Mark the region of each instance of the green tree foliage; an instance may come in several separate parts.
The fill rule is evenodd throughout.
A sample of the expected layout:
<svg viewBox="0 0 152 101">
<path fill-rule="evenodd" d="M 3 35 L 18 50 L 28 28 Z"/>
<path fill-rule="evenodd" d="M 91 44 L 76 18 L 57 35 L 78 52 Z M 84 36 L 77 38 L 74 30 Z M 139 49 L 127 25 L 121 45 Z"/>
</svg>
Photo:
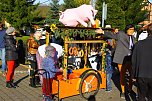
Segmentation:
<svg viewBox="0 0 152 101">
<path fill-rule="evenodd" d="M 127 24 L 131 23 L 135 25 L 136 25 L 140 22 L 145 21 L 143 20 L 147 19 L 148 16 L 146 16 L 148 12 L 149 11 L 143 10 L 141 9 L 147 4 L 142 2 L 144 1 L 142 0 L 121 0 L 120 3 L 121 5 L 122 3 L 121 7 L 125 14 L 125 23 Z"/>
<path fill-rule="evenodd" d="M 66 9 L 79 7 L 81 5 L 86 4 L 90 4 L 90 0 L 64 0 L 64 5 L 63 3 L 64 9 L 65 10 Z"/>
<path fill-rule="evenodd" d="M 101 0 L 97 0 L 96 3 L 96 8 L 98 11 L 97 16 L 96 14 L 96 18 L 98 18 L 101 22 L 102 18 L 102 1 Z"/>
<path fill-rule="evenodd" d="M 80 6 L 84 4 L 90 4 L 90 0 L 74 0 L 74 1 L 76 5 L 76 7 Z"/>
<path fill-rule="evenodd" d="M 58 22 L 59 17 L 59 13 L 60 9 L 59 0 L 52 0 L 52 2 L 50 4 L 50 10 L 49 10 L 47 18 L 45 20 L 46 23 L 53 24 L 51 23 L 59 24 L 59 20 Z"/>
<path fill-rule="evenodd" d="M 121 7 L 118 6 L 119 2 L 115 1 L 112 1 L 108 0 L 111 2 L 107 3 L 107 19 L 105 24 L 109 24 L 112 25 L 113 28 L 117 28 L 122 29 L 125 27 L 125 14 L 123 10 L 122 11 Z"/>
<path fill-rule="evenodd" d="M 107 5 L 107 18 L 105 22 L 105 24 L 111 24 L 113 28 L 114 27 L 119 27 L 117 28 L 122 29 L 128 24 L 132 24 L 136 25 L 140 22 L 144 21 L 147 17 L 146 14 L 147 16 L 147 12 L 146 10 L 142 10 L 142 9 L 145 5 L 145 3 L 143 3 L 143 0 L 105 0 Z M 102 12 L 102 5 L 103 1 L 101 0 L 97 0 L 97 4 L 96 6 L 99 12 L 98 11 L 97 17 L 100 17 L 101 20 Z"/>
<path fill-rule="evenodd" d="M 77 7 L 74 0 L 64 0 L 64 2 L 63 6 L 64 10 L 66 9 L 73 8 Z"/>
<path fill-rule="evenodd" d="M 37 5 L 33 5 L 33 4 L 35 0 L 1 0 L 0 3 L 0 12 L 1 18 L 3 18 L 4 19 L 14 27 L 17 29 L 21 29 L 24 26 L 30 26 L 33 20 L 36 15 L 34 12 L 38 5 L 37 3 Z"/>
</svg>

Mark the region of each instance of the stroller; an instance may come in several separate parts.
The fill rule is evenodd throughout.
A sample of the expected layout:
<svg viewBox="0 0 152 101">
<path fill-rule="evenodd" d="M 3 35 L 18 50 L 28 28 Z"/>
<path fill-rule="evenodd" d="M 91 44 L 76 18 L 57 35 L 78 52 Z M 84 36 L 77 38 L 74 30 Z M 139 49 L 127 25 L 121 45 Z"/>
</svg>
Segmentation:
<svg viewBox="0 0 152 101">
<path fill-rule="evenodd" d="M 52 84 L 51 83 L 49 75 L 49 72 L 44 69 L 39 69 L 35 71 L 33 75 L 34 79 L 36 74 L 37 74 L 43 77 L 42 91 L 43 91 L 43 101 L 55 101 L 51 98 L 53 98 L 50 90 L 51 85 L 48 84 Z M 45 89 L 45 93 L 43 90 L 43 89 Z M 44 77 L 45 77 L 45 78 L 44 79 Z"/>
</svg>

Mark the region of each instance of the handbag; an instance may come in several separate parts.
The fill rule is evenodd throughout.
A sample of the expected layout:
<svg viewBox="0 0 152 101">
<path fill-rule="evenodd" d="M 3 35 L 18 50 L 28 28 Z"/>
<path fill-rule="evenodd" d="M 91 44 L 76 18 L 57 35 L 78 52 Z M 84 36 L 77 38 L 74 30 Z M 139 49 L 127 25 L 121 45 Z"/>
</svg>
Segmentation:
<svg viewBox="0 0 152 101">
<path fill-rule="evenodd" d="M 31 61 L 37 62 L 36 61 L 36 55 L 34 54 L 33 56 L 32 54 L 28 52 L 26 58 L 26 60 Z"/>
</svg>

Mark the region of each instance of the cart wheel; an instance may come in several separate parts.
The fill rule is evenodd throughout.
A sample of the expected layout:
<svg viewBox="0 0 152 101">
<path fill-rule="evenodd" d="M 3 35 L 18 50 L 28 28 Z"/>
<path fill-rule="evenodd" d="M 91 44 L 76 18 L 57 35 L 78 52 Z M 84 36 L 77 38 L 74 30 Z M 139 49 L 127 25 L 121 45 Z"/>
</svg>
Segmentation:
<svg viewBox="0 0 152 101">
<path fill-rule="evenodd" d="M 99 78 L 97 74 L 93 73 L 87 73 L 82 79 L 79 86 L 79 92 L 81 97 L 87 100 L 92 96 L 94 96 L 98 93 L 100 84 L 99 82 Z"/>
</svg>

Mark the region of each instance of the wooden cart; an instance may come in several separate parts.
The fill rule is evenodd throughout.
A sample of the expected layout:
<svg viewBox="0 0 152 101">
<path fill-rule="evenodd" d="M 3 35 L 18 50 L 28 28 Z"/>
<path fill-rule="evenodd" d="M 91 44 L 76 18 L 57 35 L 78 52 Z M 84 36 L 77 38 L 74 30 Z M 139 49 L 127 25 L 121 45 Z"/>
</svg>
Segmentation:
<svg viewBox="0 0 152 101">
<path fill-rule="evenodd" d="M 70 41 L 67 35 L 64 39 L 64 60 L 63 65 L 64 71 L 62 75 L 57 75 L 57 79 L 54 79 L 52 85 L 52 94 L 60 100 L 64 98 L 70 97 L 71 96 L 78 95 L 78 94 L 83 98 L 87 100 L 90 96 L 94 96 L 98 93 L 99 89 L 105 89 L 106 87 L 106 74 L 104 68 L 102 68 L 99 70 L 95 70 L 87 66 L 88 62 L 87 60 L 88 58 L 88 46 L 93 43 L 96 44 L 102 44 L 102 48 L 104 47 L 104 43 L 107 43 L 103 40 L 96 40 L 92 39 L 86 40 L 74 40 Z M 68 71 L 68 66 L 69 48 L 69 44 L 83 44 L 84 46 L 84 55 L 83 60 L 84 58 L 84 63 L 83 68 L 79 69 L 75 69 L 70 73 L 66 72 Z M 103 64 L 104 61 L 101 60 Z"/>
</svg>

